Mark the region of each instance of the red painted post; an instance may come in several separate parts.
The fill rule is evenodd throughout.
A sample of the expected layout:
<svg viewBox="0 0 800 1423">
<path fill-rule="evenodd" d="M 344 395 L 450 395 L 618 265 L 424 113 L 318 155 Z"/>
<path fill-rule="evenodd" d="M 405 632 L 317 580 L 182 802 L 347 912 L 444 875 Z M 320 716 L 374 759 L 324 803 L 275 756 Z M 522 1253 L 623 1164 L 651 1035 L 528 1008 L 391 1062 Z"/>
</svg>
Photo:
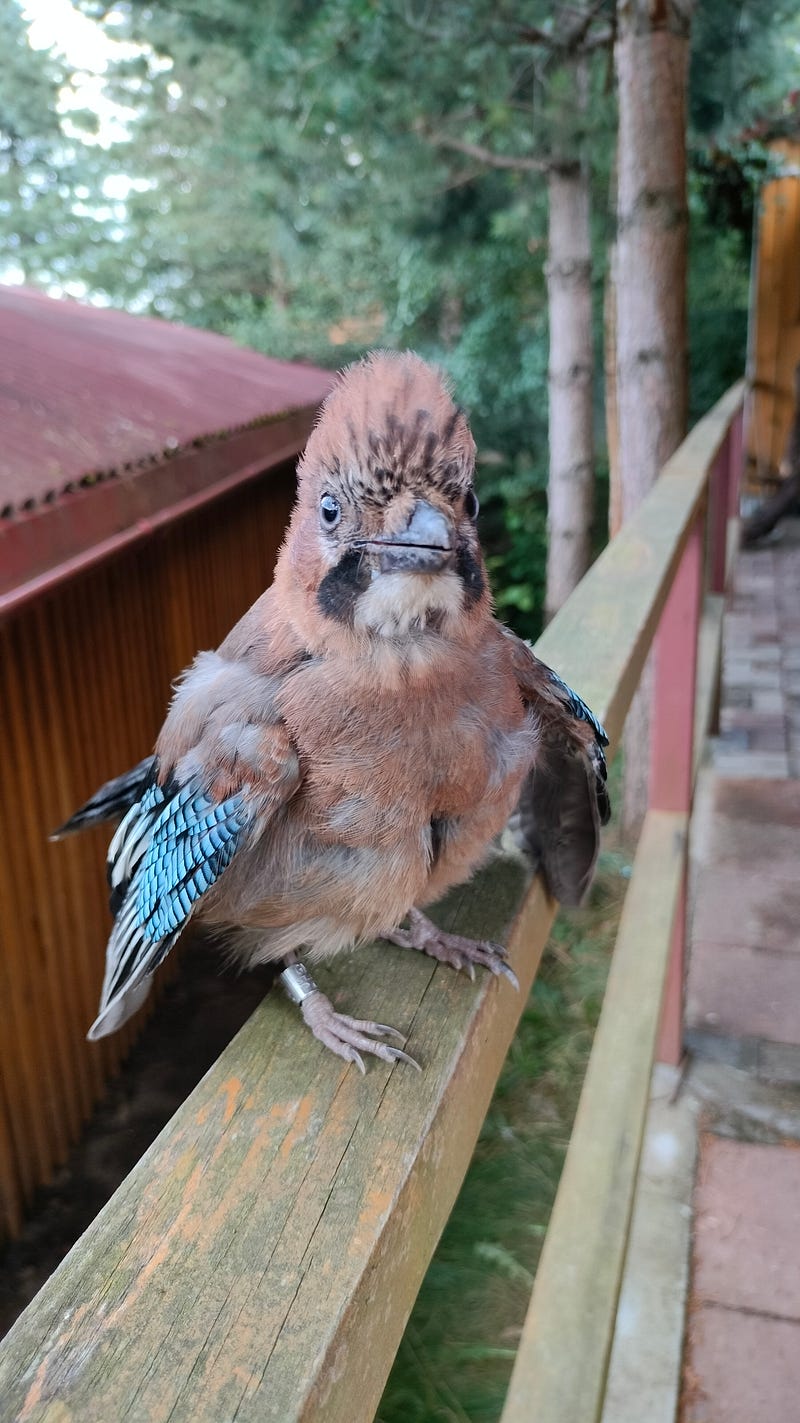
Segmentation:
<svg viewBox="0 0 800 1423">
<path fill-rule="evenodd" d="M 704 518 L 702 510 L 695 519 L 661 617 L 655 641 L 655 679 L 649 795 L 649 808 L 674 811 L 688 811 L 691 802 L 697 649 L 702 587 Z"/>
<path fill-rule="evenodd" d="M 723 593 L 725 589 L 727 556 L 727 535 L 730 501 L 730 482 L 732 473 L 731 450 L 731 435 L 729 431 L 722 444 L 712 466 L 709 482 L 709 535 L 710 539 L 709 562 L 709 580 L 711 593 Z"/>
<path fill-rule="evenodd" d="M 661 618 L 655 642 L 655 672 L 649 798 L 650 809 L 688 812 L 691 807 L 693 780 L 693 750 L 698 632 L 702 593 L 704 540 L 704 512 L 695 519 Z M 683 1032 L 683 994 L 686 936 L 686 873 L 676 913 L 657 1052 L 657 1059 L 676 1066 L 681 1061 Z"/>
<path fill-rule="evenodd" d="M 728 438 L 729 469 L 728 474 L 728 515 L 732 518 L 738 517 L 739 513 L 741 484 L 744 470 L 744 406 L 742 406 L 734 417 L 730 427 Z"/>
</svg>

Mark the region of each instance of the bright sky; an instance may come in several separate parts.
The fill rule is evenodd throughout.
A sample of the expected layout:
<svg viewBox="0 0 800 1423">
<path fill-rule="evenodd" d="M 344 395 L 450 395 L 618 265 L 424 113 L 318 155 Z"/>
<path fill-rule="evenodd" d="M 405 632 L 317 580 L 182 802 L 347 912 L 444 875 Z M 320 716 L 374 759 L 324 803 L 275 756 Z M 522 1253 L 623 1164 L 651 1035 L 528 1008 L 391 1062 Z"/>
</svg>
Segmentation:
<svg viewBox="0 0 800 1423">
<path fill-rule="evenodd" d="M 59 108 L 65 116 L 72 109 L 87 108 L 97 112 L 99 119 L 99 141 L 104 145 L 124 135 L 126 110 L 109 99 L 105 92 L 105 73 L 110 60 L 130 57 L 142 52 L 142 48 L 128 41 L 114 40 L 103 27 L 76 9 L 70 0 L 22 0 L 22 13 L 29 26 L 29 42 L 33 48 L 57 50 L 76 71 L 71 85 L 62 90 Z M 107 21 L 113 26 L 115 17 L 112 10 Z M 123 23 L 123 15 L 118 15 L 117 23 Z"/>
<path fill-rule="evenodd" d="M 72 70 L 72 82 L 61 89 L 58 106 L 64 120 L 64 132 L 72 132 L 69 118 L 70 110 L 89 109 L 98 115 L 98 142 L 105 146 L 125 136 L 131 111 L 111 100 L 105 91 L 105 76 L 110 61 L 134 56 L 143 52 L 143 48 L 128 41 L 114 40 L 104 28 L 77 10 L 70 0 L 20 0 L 20 7 L 28 28 L 29 43 L 33 49 L 56 51 Z M 119 173 L 107 175 L 103 182 L 104 195 L 112 202 L 123 204 L 132 187 L 148 186 Z M 83 282 L 69 282 L 64 285 L 54 282 L 46 289 L 54 296 L 71 295 L 106 305 L 105 299 L 90 292 Z M 12 283 L 23 281 L 25 275 L 10 261 L 0 263 L 0 281 Z M 113 27 L 115 17 L 112 10 L 108 18 Z M 85 140 L 85 132 L 81 130 L 76 134 Z M 120 14 L 116 23 L 124 23 L 124 17 Z M 152 56 L 152 63 L 165 63 Z"/>
<path fill-rule="evenodd" d="M 32 47 L 39 49 L 58 48 L 71 64 L 100 74 L 105 70 L 107 60 L 113 52 L 114 44 L 99 25 L 76 10 L 69 0 L 23 0 L 23 15 L 30 25 L 29 36 Z"/>
</svg>

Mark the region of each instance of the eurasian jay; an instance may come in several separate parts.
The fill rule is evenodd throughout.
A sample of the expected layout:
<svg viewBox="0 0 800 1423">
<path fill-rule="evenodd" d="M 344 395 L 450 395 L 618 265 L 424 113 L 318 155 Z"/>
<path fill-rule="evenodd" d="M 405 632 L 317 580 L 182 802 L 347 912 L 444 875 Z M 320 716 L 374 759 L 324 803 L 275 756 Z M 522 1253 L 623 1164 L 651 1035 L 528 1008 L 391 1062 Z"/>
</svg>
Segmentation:
<svg viewBox="0 0 800 1423">
<path fill-rule="evenodd" d="M 103 788 L 61 828 L 60 835 L 98 820 L 122 816 L 107 854 L 113 925 L 99 1011 L 88 1037 L 98 1038 L 120 1027 L 147 997 L 153 974 L 192 917 L 220 933 L 245 965 L 280 962 L 284 985 L 318 1040 L 364 1071 L 362 1053 L 409 1061 L 393 1028 L 340 1014 L 317 988 L 305 964 L 379 936 L 474 974 L 475 963 L 516 982 L 501 946 L 444 933 L 420 909 L 471 875 L 519 802 L 521 831 L 553 895 L 567 904 L 581 900 L 593 873 L 601 824 L 608 819 L 603 729 L 582 701 L 515 635 L 495 620 L 476 526 L 475 445 L 466 419 L 436 372 L 414 354 L 378 353 L 347 369 L 326 401 L 299 466 L 297 499 L 271 585 L 215 650 L 201 652 L 179 681 L 153 755 Z"/>
</svg>

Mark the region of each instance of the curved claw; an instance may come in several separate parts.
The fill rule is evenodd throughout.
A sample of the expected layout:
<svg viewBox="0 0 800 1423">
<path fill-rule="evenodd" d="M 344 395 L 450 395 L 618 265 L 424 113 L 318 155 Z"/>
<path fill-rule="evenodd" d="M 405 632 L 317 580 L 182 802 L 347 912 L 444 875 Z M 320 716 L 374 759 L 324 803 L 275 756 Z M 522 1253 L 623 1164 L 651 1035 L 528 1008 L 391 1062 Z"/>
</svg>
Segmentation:
<svg viewBox="0 0 800 1423">
<path fill-rule="evenodd" d="M 407 1040 L 406 1036 L 392 1026 L 378 1023 L 369 1023 L 369 1029 L 373 1034 L 384 1037 L 393 1038 L 403 1046 Z"/>
<path fill-rule="evenodd" d="M 442 930 L 415 908 L 409 912 L 409 928 L 395 930 L 383 937 L 401 947 L 409 947 L 419 950 L 459 971 L 464 971 L 475 983 L 477 965 L 484 967 L 495 976 L 503 975 L 518 992 L 520 987 L 517 977 L 508 963 L 508 950 L 501 944 L 488 940 L 475 941 Z"/>
<path fill-rule="evenodd" d="M 317 1039 L 345 1061 L 353 1062 L 362 1074 L 366 1071 L 362 1053 L 369 1053 L 390 1064 L 402 1060 L 420 1071 L 420 1066 L 408 1053 L 382 1038 L 393 1038 L 404 1044 L 406 1040 L 402 1034 L 389 1025 L 359 1019 L 336 1012 L 330 1000 L 315 988 L 300 1004 L 303 1017 Z"/>
<path fill-rule="evenodd" d="M 383 1038 L 393 1038 L 402 1045 L 405 1045 L 406 1037 L 392 1026 L 369 1020 L 361 1020 L 342 1013 L 336 1013 L 336 1018 L 338 1023 L 357 1033 Z"/>
<path fill-rule="evenodd" d="M 502 974 L 519 993 L 520 990 L 520 984 L 518 979 L 512 968 L 506 963 L 500 963 L 497 967 L 496 974 Z"/>
<path fill-rule="evenodd" d="M 395 1058 L 395 1060 L 403 1061 L 421 1073 L 422 1069 L 418 1061 L 408 1054 L 401 1050 L 393 1050 Z"/>
</svg>

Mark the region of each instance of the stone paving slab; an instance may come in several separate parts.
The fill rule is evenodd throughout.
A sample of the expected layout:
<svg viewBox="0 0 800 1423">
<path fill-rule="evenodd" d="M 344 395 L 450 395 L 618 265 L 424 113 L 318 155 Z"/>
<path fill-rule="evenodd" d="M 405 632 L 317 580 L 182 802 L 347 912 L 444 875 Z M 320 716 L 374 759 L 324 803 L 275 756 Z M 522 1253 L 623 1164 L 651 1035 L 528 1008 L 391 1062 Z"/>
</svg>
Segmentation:
<svg viewBox="0 0 800 1423">
<path fill-rule="evenodd" d="M 772 834 L 772 827 L 780 826 L 792 829 L 796 832 L 793 844 L 793 853 L 800 853 L 800 784 L 790 781 L 780 787 L 770 783 L 764 784 L 755 779 L 748 784 L 729 785 L 719 779 L 714 789 L 714 812 L 716 817 L 731 821 L 737 821 L 744 830 L 753 829 L 752 822 L 757 822 L 756 833 L 760 832 L 761 826 L 768 827 L 767 834 Z"/>
<path fill-rule="evenodd" d="M 717 1136 L 775 1145 L 800 1141 L 800 1091 L 796 1082 L 778 1085 L 756 1077 L 751 1070 L 741 1070 L 720 1060 L 712 1061 L 693 1060 L 687 1067 L 681 1089 Z"/>
<path fill-rule="evenodd" d="M 701 1143 L 700 1168 L 695 1192 L 694 1289 L 699 1302 L 726 1306 L 730 1310 L 745 1310 L 800 1321 L 800 1147 L 759 1145 L 707 1136 Z M 800 1393 L 796 1401 L 800 1418 Z"/>
<path fill-rule="evenodd" d="M 699 865 L 739 869 L 747 865 L 748 875 L 796 882 L 800 877 L 800 781 L 728 780 L 719 776 L 705 775 L 699 787 L 693 824 L 693 856 Z"/>
<path fill-rule="evenodd" d="M 718 942 L 693 941 L 685 1017 L 689 1028 L 711 1030 L 737 1037 L 754 1037 L 778 1043 L 797 1043 L 800 1039 L 800 954 L 768 953 L 747 945 L 722 945 Z"/>
<path fill-rule="evenodd" d="M 800 1087 L 800 1044 L 778 1042 L 721 1032 L 718 1028 L 687 1027 L 685 1034 L 686 1051 L 699 1061 L 693 1064 L 693 1068 L 710 1066 L 716 1064 L 754 1074 L 766 1084 Z"/>
<path fill-rule="evenodd" d="M 780 752 L 752 750 L 726 744 L 718 744 L 713 747 L 711 753 L 713 762 L 721 775 L 733 777 L 785 780 L 791 771 L 791 757 L 789 751 Z"/>
<path fill-rule="evenodd" d="M 700 781 L 692 827 L 692 919 L 687 996 L 687 1046 L 702 1059 L 691 1062 L 684 1088 L 719 1134 L 703 1136 L 696 1188 L 692 1277 L 680 1423 L 800 1423 L 800 1091 L 800 826 L 800 520 L 786 520 L 769 546 L 741 554 L 724 618 L 719 736 L 711 744 L 711 768 Z"/>
<path fill-rule="evenodd" d="M 761 1039 L 781 1045 L 800 1044 L 800 781 L 734 780 L 708 772 L 700 780 L 693 824 L 693 856 L 691 937 L 686 1016 L 689 1033 L 717 1033 L 735 1040 Z"/>
<path fill-rule="evenodd" d="M 800 1416 L 800 1324 L 732 1311 L 709 1304 L 696 1310 L 691 1319 L 687 1352 L 688 1356 L 684 1385 L 683 1423 L 796 1423 Z M 648 1423 L 647 1414 L 641 1414 L 641 1423 Z"/>
<path fill-rule="evenodd" d="M 778 1084 L 800 1084 L 800 1044 L 792 1043 L 777 1043 L 761 1042 L 758 1046 L 758 1073 L 766 1081 Z"/>
<path fill-rule="evenodd" d="M 777 953 L 800 953 L 800 868 L 796 857 L 791 853 L 785 860 L 774 855 L 770 867 L 757 874 L 748 863 L 731 860 L 728 865 L 712 864 L 698 874 L 692 932 L 693 939 L 727 945 L 736 944 Z"/>
<path fill-rule="evenodd" d="M 800 1149 L 797 1145 L 775 1146 L 755 1145 L 706 1135 L 701 1142 L 701 1158 L 695 1194 L 695 1222 L 693 1256 L 693 1298 L 689 1320 L 684 1375 L 683 1423 L 791 1423 L 800 1418 L 800 1261 L 797 1243 L 800 1238 Z"/>
</svg>

